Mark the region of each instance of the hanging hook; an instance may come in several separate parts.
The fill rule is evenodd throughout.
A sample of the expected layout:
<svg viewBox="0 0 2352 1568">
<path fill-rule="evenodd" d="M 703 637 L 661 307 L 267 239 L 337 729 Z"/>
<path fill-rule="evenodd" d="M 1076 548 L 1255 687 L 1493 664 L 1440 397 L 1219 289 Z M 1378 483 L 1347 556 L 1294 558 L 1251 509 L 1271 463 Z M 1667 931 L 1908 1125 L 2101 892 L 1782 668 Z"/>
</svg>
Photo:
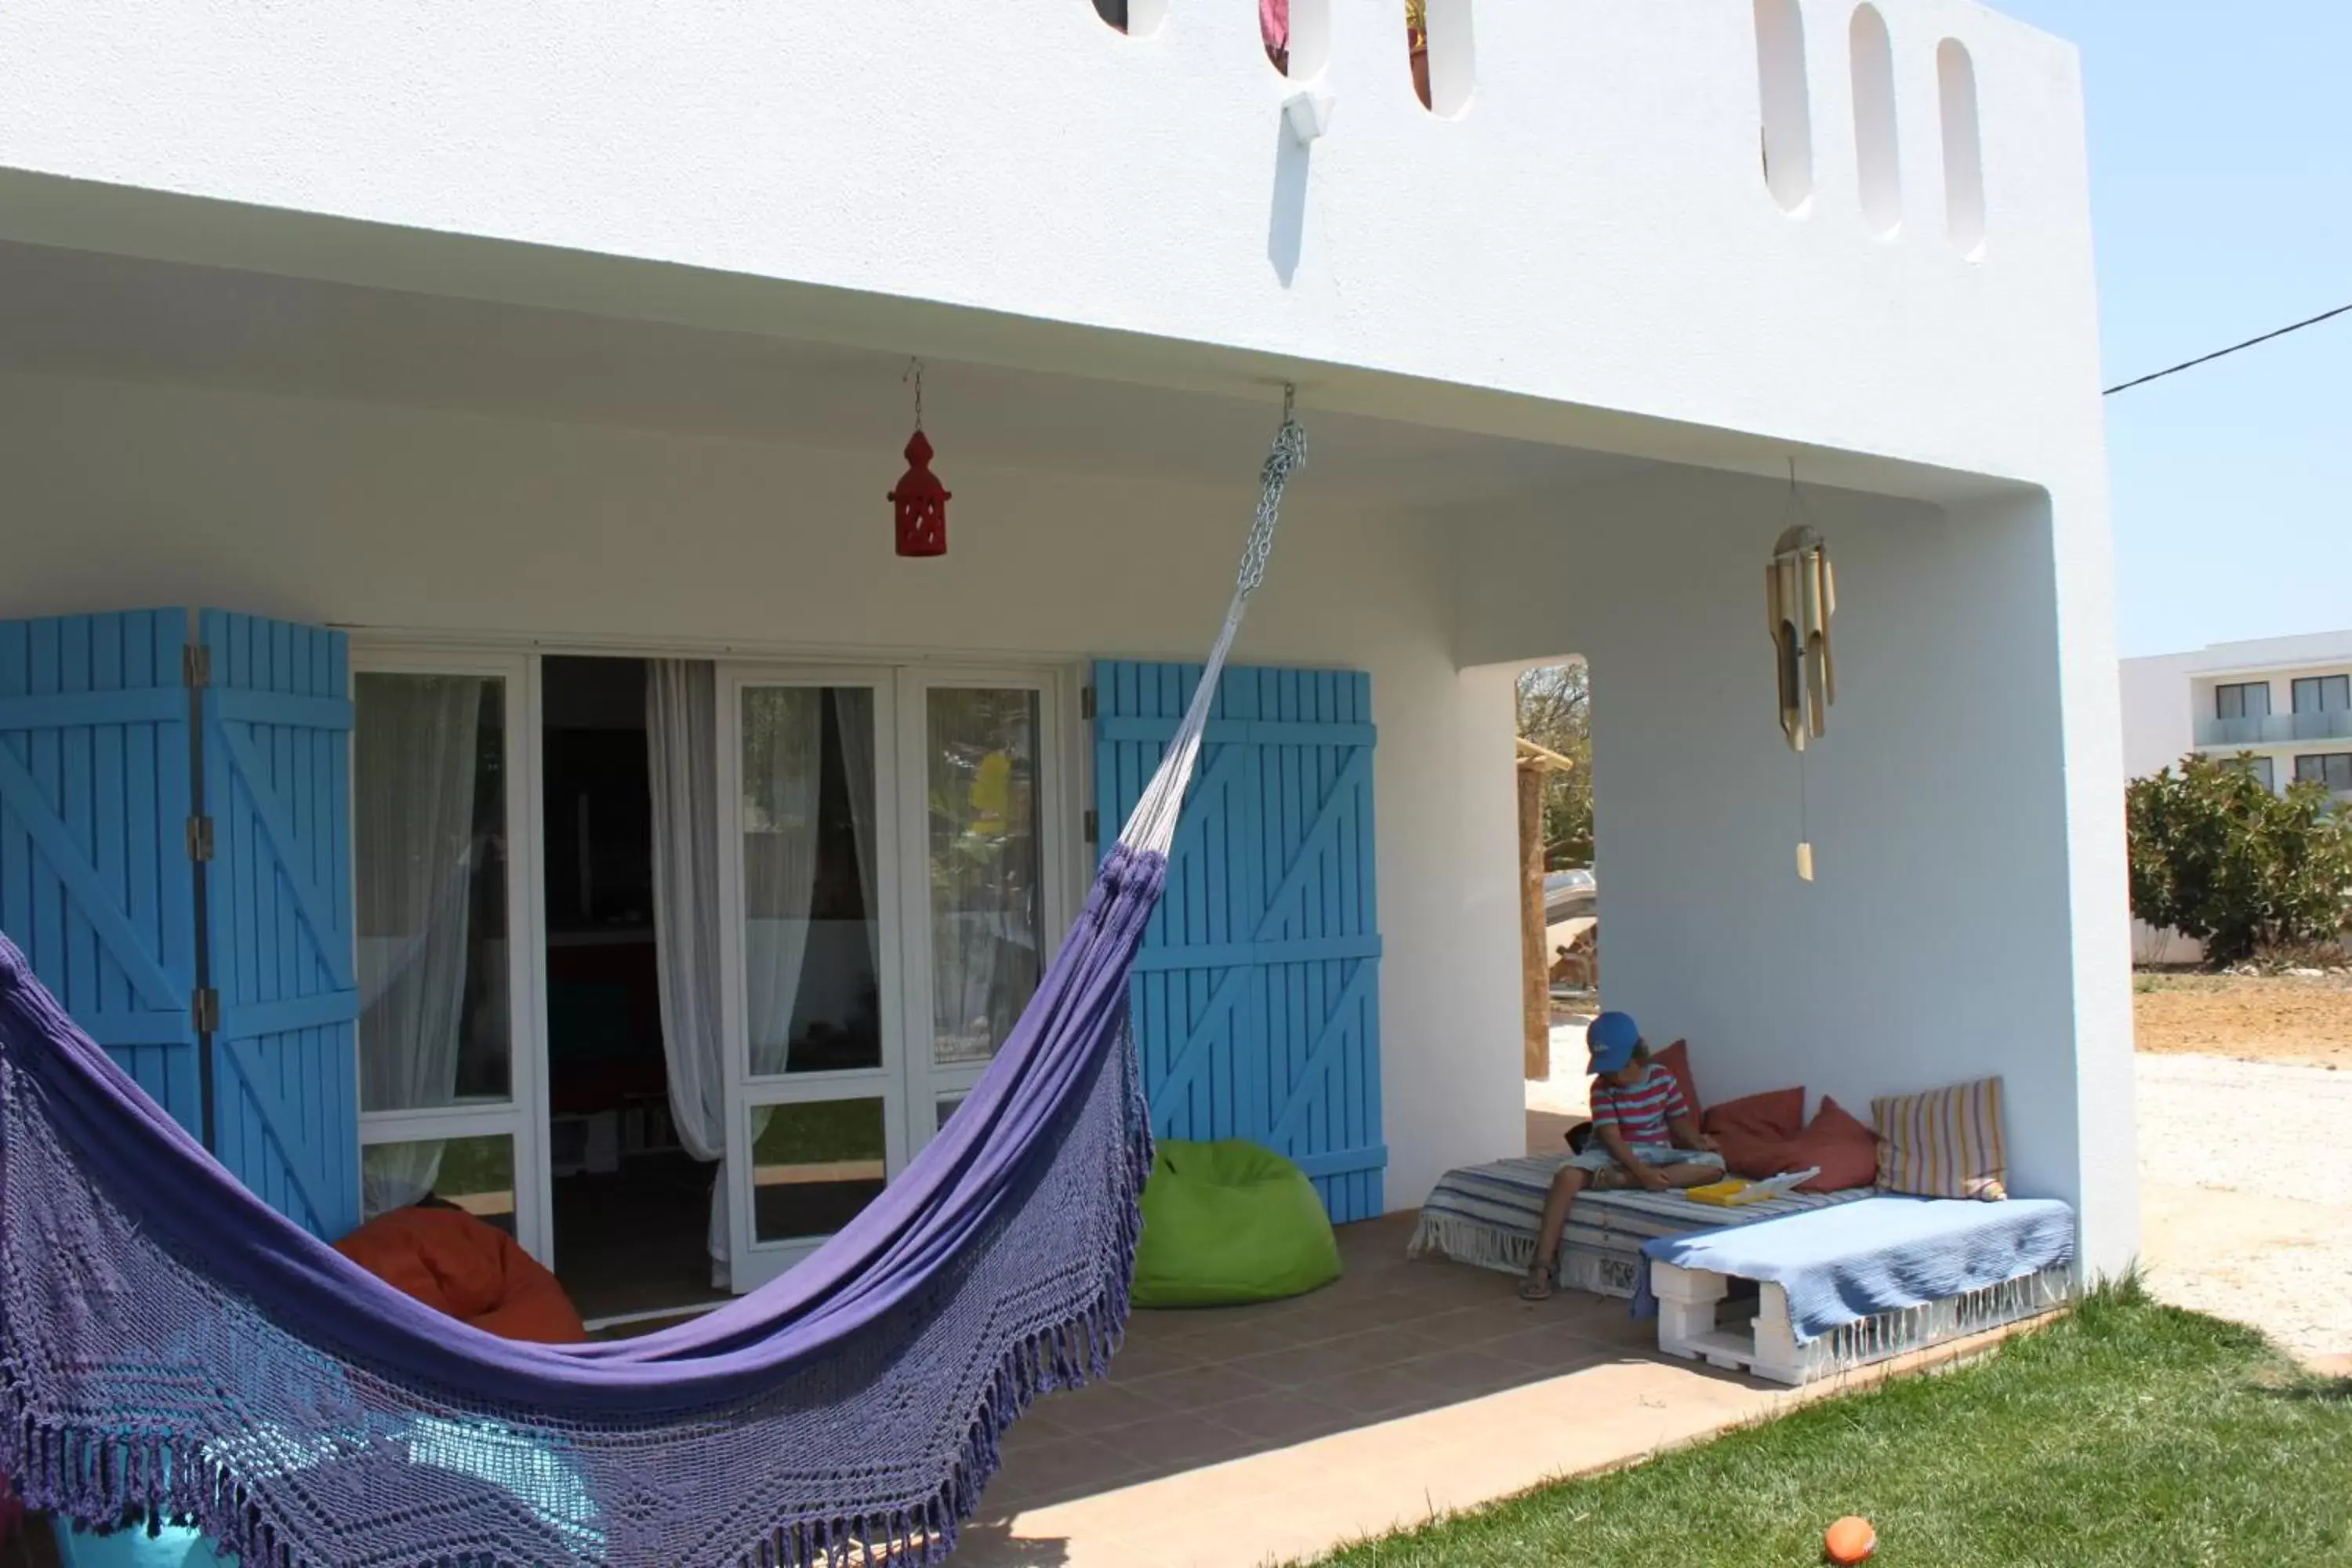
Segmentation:
<svg viewBox="0 0 2352 1568">
<path fill-rule="evenodd" d="M 1295 406 L 1297 389 L 1295 384 L 1286 383 L 1284 388 L 1283 420 L 1286 424 L 1292 422 Z"/>
<path fill-rule="evenodd" d="M 902 386 L 911 380 L 914 390 L 915 426 L 919 431 L 923 427 L 923 384 L 924 366 L 919 358 L 910 358 L 908 368 L 902 375 Z"/>
</svg>

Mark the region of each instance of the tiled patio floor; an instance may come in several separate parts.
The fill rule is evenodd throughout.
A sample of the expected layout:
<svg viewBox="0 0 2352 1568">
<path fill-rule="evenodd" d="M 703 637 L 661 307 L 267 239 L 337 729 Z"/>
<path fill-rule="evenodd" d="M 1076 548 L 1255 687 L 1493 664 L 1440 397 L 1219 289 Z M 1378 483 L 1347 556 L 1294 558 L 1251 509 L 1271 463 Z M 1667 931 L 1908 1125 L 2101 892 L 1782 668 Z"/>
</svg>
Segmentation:
<svg viewBox="0 0 2352 1568">
<path fill-rule="evenodd" d="M 958 1568 L 1245 1568 L 1311 1555 L 1349 1540 L 1520 1491 L 1551 1478 L 1617 1464 L 1780 1410 L 1803 1395 L 1656 1355 L 1654 1325 L 1631 1321 L 1623 1303 L 1570 1292 L 1535 1307 L 1517 1300 L 1510 1278 L 1451 1263 L 1406 1260 L 1409 1214 L 1343 1229 L 1344 1281 L 1307 1298 L 1265 1307 L 1186 1313 L 1138 1313 L 1108 1383 L 1043 1401 L 1009 1437 L 1006 1462 L 955 1559 Z"/>
</svg>

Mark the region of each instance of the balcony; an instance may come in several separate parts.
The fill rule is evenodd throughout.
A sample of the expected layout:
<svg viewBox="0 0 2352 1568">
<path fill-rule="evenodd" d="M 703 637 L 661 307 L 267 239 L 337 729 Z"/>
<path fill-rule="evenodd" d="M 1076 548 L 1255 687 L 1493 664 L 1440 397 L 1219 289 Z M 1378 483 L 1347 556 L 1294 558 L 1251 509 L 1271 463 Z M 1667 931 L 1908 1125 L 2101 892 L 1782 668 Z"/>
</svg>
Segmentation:
<svg viewBox="0 0 2352 1568">
<path fill-rule="evenodd" d="M 2196 729 L 2196 744 L 2202 749 L 2229 749 L 2312 742 L 2352 740 L 2352 710 L 2281 714 L 2225 720 L 2210 719 L 2200 721 Z"/>
</svg>

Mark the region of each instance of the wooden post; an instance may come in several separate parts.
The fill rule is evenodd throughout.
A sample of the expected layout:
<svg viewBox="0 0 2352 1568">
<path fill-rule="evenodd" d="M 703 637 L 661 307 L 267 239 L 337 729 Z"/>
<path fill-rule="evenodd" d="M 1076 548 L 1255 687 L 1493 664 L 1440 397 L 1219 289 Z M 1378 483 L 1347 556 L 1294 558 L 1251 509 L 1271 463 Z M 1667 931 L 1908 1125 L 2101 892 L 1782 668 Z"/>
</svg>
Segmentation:
<svg viewBox="0 0 2352 1568">
<path fill-rule="evenodd" d="M 1543 798 L 1548 769 L 1539 762 L 1520 764 L 1517 770 L 1518 820 L 1522 873 L 1521 907 L 1524 1017 L 1524 1072 L 1529 1081 L 1549 1079 L 1550 1003 L 1549 963 L 1545 949 L 1548 929 L 1546 921 Z"/>
</svg>

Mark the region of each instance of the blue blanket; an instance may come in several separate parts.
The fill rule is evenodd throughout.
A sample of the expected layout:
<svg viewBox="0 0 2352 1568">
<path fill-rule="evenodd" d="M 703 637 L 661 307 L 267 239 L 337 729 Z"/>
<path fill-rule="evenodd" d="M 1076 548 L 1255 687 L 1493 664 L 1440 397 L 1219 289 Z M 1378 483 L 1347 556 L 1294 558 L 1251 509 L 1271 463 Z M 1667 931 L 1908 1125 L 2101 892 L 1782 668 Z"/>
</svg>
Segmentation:
<svg viewBox="0 0 2352 1568">
<path fill-rule="evenodd" d="M 1759 1224 L 1653 1239 L 1642 1248 L 1647 1259 L 1780 1285 L 1787 1294 L 1794 1336 L 1801 1344 L 1863 1319 L 1981 1290 L 2073 1261 L 2075 1227 L 2073 1210 L 2062 1201 L 2021 1199 L 1991 1203 L 1884 1195 Z M 1645 1272 L 1636 1312 L 1654 1313 Z"/>
</svg>

